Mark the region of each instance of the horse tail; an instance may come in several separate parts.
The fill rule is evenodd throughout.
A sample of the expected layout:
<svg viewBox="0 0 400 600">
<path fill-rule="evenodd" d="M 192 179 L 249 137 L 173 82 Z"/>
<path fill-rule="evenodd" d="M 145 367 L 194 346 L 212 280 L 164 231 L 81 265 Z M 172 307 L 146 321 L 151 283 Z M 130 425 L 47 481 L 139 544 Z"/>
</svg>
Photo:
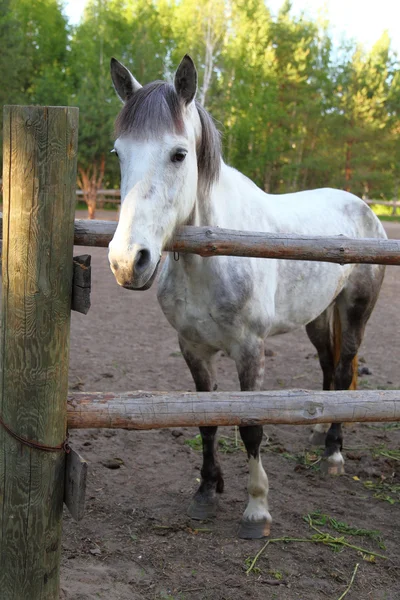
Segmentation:
<svg viewBox="0 0 400 600">
<path fill-rule="evenodd" d="M 335 303 L 333 314 L 332 339 L 332 345 L 334 365 L 335 370 L 339 362 L 340 358 L 342 335 L 342 331 L 340 315 L 337 305 Z M 348 390 L 357 390 L 358 364 L 358 355 L 356 354 L 351 363 L 352 369 L 352 380 Z M 332 389 L 334 389 L 334 384 L 332 381 Z"/>
</svg>

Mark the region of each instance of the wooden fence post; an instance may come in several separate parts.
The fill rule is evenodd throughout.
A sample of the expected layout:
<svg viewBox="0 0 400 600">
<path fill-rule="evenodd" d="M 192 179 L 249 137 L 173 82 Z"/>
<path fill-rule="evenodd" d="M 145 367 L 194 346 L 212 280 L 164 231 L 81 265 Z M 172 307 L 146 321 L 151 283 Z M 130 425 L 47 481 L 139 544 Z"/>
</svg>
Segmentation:
<svg viewBox="0 0 400 600">
<path fill-rule="evenodd" d="M 54 600 L 59 598 L 59 579 L 65 458 L 65 451 L 54 447 L 62 446 L 66 436 L 66 404 L 68 384 L 69 342 L 76 175 L 78 108 L 6 106 L 4 110 L 4 168 L 3 172 L 4 202 L 2 322 L 0 358 L 0 527 L 0 596 L 2 600 Z"/>
</svg>

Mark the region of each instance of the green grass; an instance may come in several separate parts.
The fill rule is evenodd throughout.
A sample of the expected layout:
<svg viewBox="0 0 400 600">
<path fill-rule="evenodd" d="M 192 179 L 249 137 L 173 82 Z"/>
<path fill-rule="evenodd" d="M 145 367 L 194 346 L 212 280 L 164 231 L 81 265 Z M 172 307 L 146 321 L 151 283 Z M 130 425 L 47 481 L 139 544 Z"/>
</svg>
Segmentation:
<svg viewBox="0 0 400 600">
<path fill-rule="evenodd" d="M 383 215 L 377 215 L 381 221 L 393 222 L 400 223 L 400 214 L 399 216 Z"/>
<path fill-rule="evenodd" d="M 253 557 L 250 556 L 245 559 L 245 571 L 248 576 L 251 572 L 257 574 L 261 573 L 261 568 L 257 564 L 259 560 L 269 545 L 276 543 L 309 543 L 327 546 L 334 552 L 341 552 L 347 549 L 355 551 L 362 556 L 363 560 L 370 562 L 375 562 L 376 558 L 387 559 L 387 557 L 379 553 L 352 543 L 345 537 L 344 533 L 348 536 L 360 536 L 369 538 L 376 542 L 380 548 L 384 548 L 383 540 L 379 531 L 373 530 L 360 529 L 338 521 L 331 517 L 318 511 L 315 511 L 304 516 L 303 519 L 314 533 L 309 536 L 295 538 L 287 536 L 281 538 L 269 539 Z M 331 528 L 341 534 L 340 536 L 334 536 L 328 531 L 321 530 L 321 527 Z"/>
<path fill-rule="evenodd" d="M 369 480 L 363 482 L 364 487 L 369 490 L 373 491 L 373 497 L 379 500 L 385 501 L 392 505 L 400 503 L 400 484 L 395 483 L 391 483 L 387 481 L 374 482 Z"/>
<path fill-rule="evenodd" d="M 302 518 L 308 523 L 311 521 L 315 525 L 332 529 L 340 533 L 353 536 L 367 537 L 376 541 L 381 549 L 385 549 L 385 546 L 383 542 L 381 532 L 378 530 L 372 530 L 355 527 L 347 524 L 319 511 L 315 511 Z"/>
<path fill-rule="evenodd" d="M 318 470 L 320 467 L 320 463 L 322 459 L 323 449 L 321 448 L 316 448 L 311 451 L 304 451 L 297 453 L 293 454 L 284 450 L 279 446 L 276 447 L 272 446 L 264 446 L 262 450 L 269 452 L 273 452 L 279 455 L 288 460 L 295 462 L 299 465 L 307 469 L 314 470 Z"/>
<path fill-rule="evenodd" d="M 390 423 L 385 423 L 377 425 L 374 425 L 366 424 L 367 427 L 376 430 L 391 431 L 400 429 L 400 422 L 388 422 Z"/>
<path fill-rule="evenodd" d="M 221 435 L 217 441 L 218 446 L 218 450 L 222 453 L 228 454 L 240 451 L 244 451 L 244 445 L 242 441 L 234 436 L 225 436 Z M 198 434 L 191 439 L 186 439 L 184 443 L 189 446 L 195 451 L 202 452 L 202 441 L 201 436 L 202 435 Z"/>
<path fill-rule="evenodd" d="M 380 219 L 385 220 L 393 220 L 395 221 L 400 220 L 400 209 L 398 206 L 396 209 L 396 213 L 397 214 L 393 215 L 393 206 L 388 206 L 376 204 L 369 205 L 373 211 Z"/>
<path fill-rule="evenodd" d="M 400 461 L 400 450 L 392 449 L 388 449 L 385 445 L 381 445 L 371 449 L 371 451 L 373 458 L 376 458 L 382 456 L 382 457 L 392 459 L 390 460 Z"/>
</svg>

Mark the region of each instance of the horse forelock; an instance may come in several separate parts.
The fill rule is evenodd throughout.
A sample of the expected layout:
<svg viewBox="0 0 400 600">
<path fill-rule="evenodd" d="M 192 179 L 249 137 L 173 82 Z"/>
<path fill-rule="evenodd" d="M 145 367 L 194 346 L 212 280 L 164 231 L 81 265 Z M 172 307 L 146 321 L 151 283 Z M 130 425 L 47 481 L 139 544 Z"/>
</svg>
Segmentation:
<svg viewBox="0 0 400 600">
<path fill-rule="evenodd" d="M 157 137 L 167 132 L 173 132 L 179 134 L 185 134 L 183 106 L 173 85 L 162 81 L 156 81 L 146 85 L 134 93 L 132 97 L 127 100 L 116 119 L 115 128 L 115 133 L 117 137 L 122 135 L 133 134 L 140 139 L 148 137 Z M 199 183 L 207 190 L 218 180 L 221 161 L 221 146 L 220 135 L 210 115 L 197 101 L 196 106 L 199 115 L 201 126 L 201 135 L 197 145 L 197 158 Z"/>
<path fill-rule="evenodd" d="M 125 134 L 134 133 L 139 139 L 150 136 L 156 137 L 168 131 L 174 131 L 179 134 L 184 133 L 184 127 L 182 107 L 177 94 L 173 86 L 167 82 L 155 81 L 144 86 L 134 93 L 127 101 L 118 115 L 115 125 L 115 132 L 118 137 Z"/>
</svg>

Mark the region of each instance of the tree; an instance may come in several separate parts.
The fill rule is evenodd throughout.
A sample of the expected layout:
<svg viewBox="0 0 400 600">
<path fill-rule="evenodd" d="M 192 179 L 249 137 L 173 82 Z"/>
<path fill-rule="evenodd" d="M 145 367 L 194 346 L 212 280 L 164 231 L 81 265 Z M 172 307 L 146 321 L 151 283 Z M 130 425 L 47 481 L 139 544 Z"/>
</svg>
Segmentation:
<svg viewBox="0 0 400 600">
<path fill-rule="evenodd" d="M 0 54 L 0 70 L 2 85 L 0 91 L 1 104 L 23 104 L 66 105 L 68 101 L 66 69 L 68 30 L 66 19 L 62 14 L 61 4 L 56 0 L 0 0 L 0 44 L 2 50 Z"/>
<path fill-rule="evenodd" d="M 110 58 L 114 56 L 123 62 L 135 75 L 139 81 L 162 78 L 164 69 L 164 57 L 168 50 L 168 26 L 164 15 L 169 6 L 161 2 L 156 5 L 146 0 L 109 0 L 91 0 L 85 9 L 83 21 L 76 29 L 71 40 L 70 75 L 74 90 L 70 98 L 70 103 L 78 105 L 80 109 L 80 122 L 78 167 L 80 175 L 78 182 L 84 193 L 84 198 L 88 205 L 90 218 L 94 218 L 97 192 L 104 184 L 111 185 L 118 180 L 118 164 L 116 158 L 108 159 L 113 140 L 113 122 L 120 108 L 120 102 L 117 98 L 111 83 L 109 71 Z"/>
</svg>

